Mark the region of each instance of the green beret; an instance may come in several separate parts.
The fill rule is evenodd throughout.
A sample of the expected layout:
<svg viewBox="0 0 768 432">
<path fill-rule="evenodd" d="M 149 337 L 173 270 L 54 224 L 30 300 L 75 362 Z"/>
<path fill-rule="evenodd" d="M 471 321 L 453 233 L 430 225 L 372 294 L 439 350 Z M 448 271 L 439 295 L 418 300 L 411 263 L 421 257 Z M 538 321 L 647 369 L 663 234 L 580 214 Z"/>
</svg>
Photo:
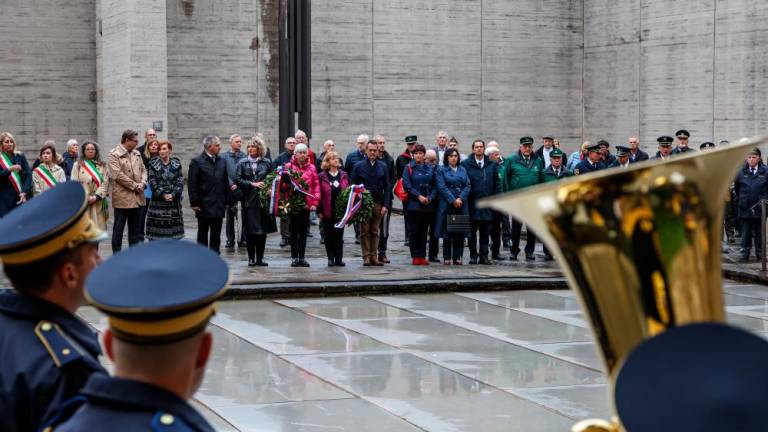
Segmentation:
<svg viewBox="0 0 768 432">
<path fill-rule="evenodd" d="M 558 157 L 562 158 L 564 156 L 564 152 L 558 148 L 554 148 L 550 153 L 549 156 L 550 158 L 554 157 Z"/>
<path fill-rule="evenodd" d="M 532 145 L 534 144 L 534 140 L 532 137 L 528 136 L 523 136 L 525 137 L 520 138 L 520 145 Z"/>
<path fill-rule="evenodd" d="M 405 143 L 409 144 L 418 142 L 418 139 L 416 135 L 410 135 L 405 137 Z"/>
</svg>

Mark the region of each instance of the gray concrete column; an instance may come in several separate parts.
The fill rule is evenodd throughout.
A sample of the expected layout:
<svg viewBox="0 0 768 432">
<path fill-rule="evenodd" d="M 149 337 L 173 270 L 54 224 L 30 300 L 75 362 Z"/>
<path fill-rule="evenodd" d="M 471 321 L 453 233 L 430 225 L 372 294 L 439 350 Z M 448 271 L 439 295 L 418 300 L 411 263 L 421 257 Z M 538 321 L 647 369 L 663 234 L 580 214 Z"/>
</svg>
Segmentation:
<svg viewBox="0 0 768 432">
<path fill-rule="evenodd" d="M 166 1 L 162 0 L 97 0 L 97 53 L 98 129 L 99 141 L 108 149 L 118 143 L 123 129 L 134 128 L 141 132 L 159 121 L 163 123 L 163 131 L 157 133 L 160 138 L 167 137 L 168 110 Z"/>
</svg>

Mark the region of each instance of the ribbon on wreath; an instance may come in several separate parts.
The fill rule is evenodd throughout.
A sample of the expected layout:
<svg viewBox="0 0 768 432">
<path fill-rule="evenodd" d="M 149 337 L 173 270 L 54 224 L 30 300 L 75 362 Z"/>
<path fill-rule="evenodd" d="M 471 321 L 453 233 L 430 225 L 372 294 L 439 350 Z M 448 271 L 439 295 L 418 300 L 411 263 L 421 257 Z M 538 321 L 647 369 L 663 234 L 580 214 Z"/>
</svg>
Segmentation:
<svg viewBox="0 0 768 432">
<path fill-rule="evenodd" d="M 306 190 L 293 178 L 291 170 L 283 167 L 285 166 L 279 166 L 276 170 L 276 175 L 271 186 L 271 195 L 269 213 L 278 216 L 280 208 L 279 205 L 280 196 L 282 189 L 282 181 L 283 175 L 287 175 L 290 180 L 293 190 L 311 198 L 317 198 L 312 194 Z M 287 204 L 286 206 L 286 214 L 287 212 Z"/>
<path fill-rule="evenodd" d="M 352 185 L 348 199 L 344 215 L 338 223 L 334 227 L 338 229 L 344 228 L 352 217 L 362 208 L 363 202 L 363 194 L 366 190 L 364 184 L 360 184 L 356 185 Z"/>
</svg>

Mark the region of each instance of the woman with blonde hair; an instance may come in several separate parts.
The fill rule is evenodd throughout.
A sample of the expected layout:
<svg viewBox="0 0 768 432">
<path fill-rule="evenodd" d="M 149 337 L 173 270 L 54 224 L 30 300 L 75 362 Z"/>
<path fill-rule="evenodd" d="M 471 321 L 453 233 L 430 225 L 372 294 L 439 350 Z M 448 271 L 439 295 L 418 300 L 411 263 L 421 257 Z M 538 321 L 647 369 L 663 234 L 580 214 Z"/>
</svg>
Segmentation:
<svg viewBox="0 0 768 432">
<path fill-rule="evenodd" d="M 264 255 L 267 235 L 277 231 L 274 217 L 268 214 L 268 210 L 262 204 L 259 194 L 262 189 L 269 186 L 264 181 L 273 168 L 271 160 L 264 156 L 266 152 L 263 141 L 256 135 L 246 146 L 246 157 L 239 161 L 236 167 L 235 182 L 239 189 L 243 191 L 243 210 L 244 226 L 249 267 L 269 265 L 264 261 Z"/>
<path fill-rule="evenodd" d="M 344 228 L 334 228 L 341 219 L 334 214 L 335 204 L 339 195 L 350 185 L 348 174 L 341 169 L 341 160 L 338 154 L 332 150 L 327 150 L 321 164 L 322 171 L 319 175 L 320 193 L 320 199 L 317 211 L 322 220 L 321 222 L 324 235 L 326 252 L 329 267 L 338 266 L 343 267 L 343 240 Z"/>
<path fill-rule="evenodd" d="M 0 217 L 2 217 L 19 205 L 24 203 L 31 194 L 32 188 L 32 175 L 27 161 L 23 154 L 17 151 L 17 145 L 13 135 L 9 132 L 2 132 L 0 135 Z"/>
<path fill-rule="evenodd" d="M 108 170 L 105 163 L 101 160 L 100 151 L 98 144 L 92 141 L 85 141 L 80 147 L 80 158 L 73 166 L 71 174 L 71 180 L 82 183 L 88 193 L 88 206 L 89 215 L 96 225 L 103 230 L 106 230 L 107 222 L 109 215 L 108 188 Z"/>
</svg>

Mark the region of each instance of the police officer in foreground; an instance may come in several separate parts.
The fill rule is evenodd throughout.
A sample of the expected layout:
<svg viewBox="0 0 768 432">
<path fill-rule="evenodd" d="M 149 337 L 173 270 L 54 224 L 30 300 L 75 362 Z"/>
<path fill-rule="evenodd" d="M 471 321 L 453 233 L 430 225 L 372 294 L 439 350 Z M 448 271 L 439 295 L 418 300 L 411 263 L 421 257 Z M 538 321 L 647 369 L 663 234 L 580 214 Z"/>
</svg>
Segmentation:
<svg viewBox="0 0 768 432">
<path fill-rule="evenodd" d="M 97 242 L 107 237 L 87 215 L 88 195 L 80 183 L 65 182 L 10 212 L 0 222 L 0 255 L 4 272 L 14 289 L 0 293 L 0 406 L 0 431 L 9 432 L 38 430 L 44 419 L 68 399 L 76 395 L 91 374 L 107 374 L 97 359 L 101 352 L 96 334 L 74 314 L 85 301 L 83 284 L 91 271 L 101 262 Z"/>
<path fill-rule="evenodd" d="M 587 157 L 578 164 L 574 169 L 574 174 L 579 175 L 586 174 L 607 168 L 602 161 L 601 144 L 595 144 L 587 148 Z"/>
<path fill-rule="evenodd" d="M 143 431 L 187 431 L 206 432 L 215 430 L 188 402 L 201 384 L 212 347 L 212 335 L 205 330 L 215 310 L 214 301 L 226 291 L 228 272 L 226 264 L 213 252 L 201 246 L 183 241 L 164 240 L 145 244 L 128 250 L 109 260 L 92 274 L 87 283 L 87 296 L 93 305 L 109 317 L 109 328 L 104 332 L 103 342 L 107 355 L 114 363 L 114 376 L 95 375 L 90 377 L 79 397 L 71 400 L 48 426 L 50 431 L 63 432 L 108 430 L 112 432 Z"/>
</svg>

